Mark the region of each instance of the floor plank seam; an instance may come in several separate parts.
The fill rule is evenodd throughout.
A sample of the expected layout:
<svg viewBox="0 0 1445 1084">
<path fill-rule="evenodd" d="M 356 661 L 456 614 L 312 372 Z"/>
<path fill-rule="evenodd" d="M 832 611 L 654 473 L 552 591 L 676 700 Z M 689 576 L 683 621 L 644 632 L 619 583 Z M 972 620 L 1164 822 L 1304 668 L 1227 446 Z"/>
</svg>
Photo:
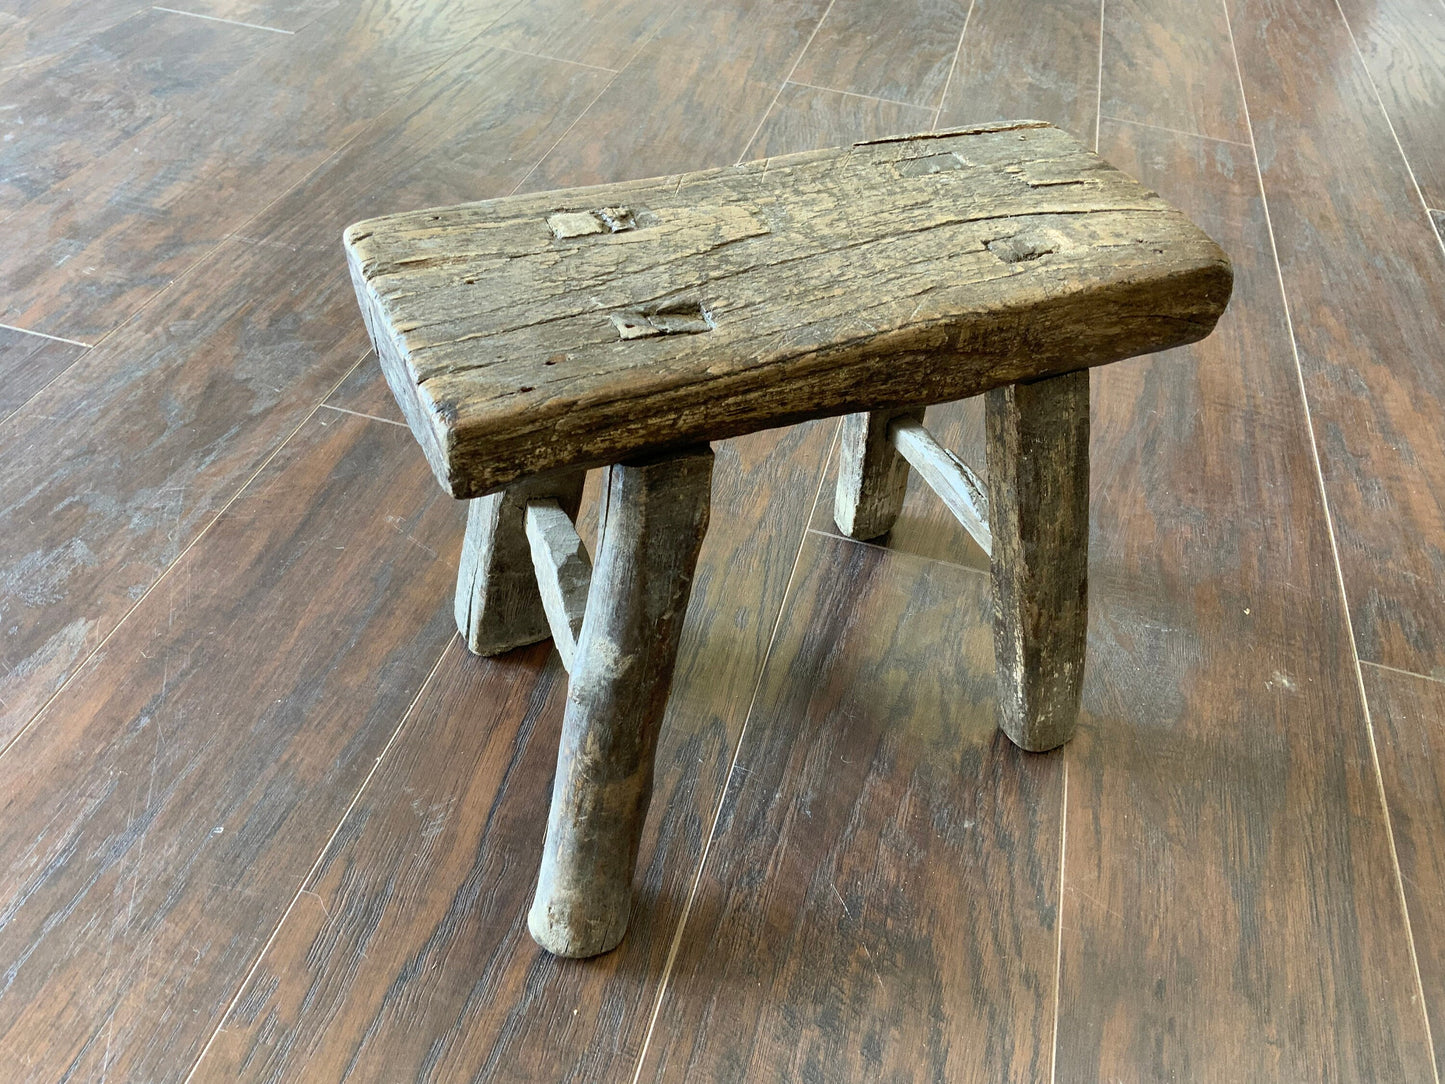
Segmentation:
<svg viewBox="0 0 1445 1084">
<path fill-rule="evenodd" d="M 361 412 L 323 402 L 321 406 L 326 409 L 361 418 L 403 428 L 408 428 L 406 423 Z"/>
<path fill-rule="evenodd" d="M 224 24 L 270 32 L 285 35 L 294 35 L 296 31 L 236 20 L 173 8 L 152 5 L 152 10 L 195 18 Z"/>
<path fill-rule="evenodd" d="M 1366 659 L 1360 659 L 1361 665 L 1367 665 L 1380 670 L 1439 684 L 1445 684 L 1445 678 L 1435 676 L 1388 665 Z"/>
<path fill-rule="evenodd" d="M 950 66 L 940 93 L 938 103 L 934 110 L 934 116 L 930 131 L 936 131 L 945 104 L 947 100 L 947 93 L 956 70 L 973 12 L 976 5 L 976 0 L 970 0 L 969 6 L 966 12 L 964 21 Z"/>
<path fill-rule="evenodd" d="M 355 793 L 300 883 L 296 892 L 223 1011 L 219 1015 L 216 1028 L 212 1032 L 183 1080 L 183 1084 L 190 1084 L 206 1055 L 223 1029 L 226 1020 L 235 1008 L 252 978 L 263 962 L 267 953 L 307 888 L 367 787 L 413 716 L 418 704 L 434 679 L 447 655 L 459 637 L 455 634 L 442 648 L 435 663 Z"/>
<path fill-rule="evenodd" d="M 476 44 L 492 49 L 551 62 L 574 66 L 596 71 L 604 72 L 616 75 L 620 70 L 530 51 L 494 43 L 476 40 Z"/>
<path fill-rule="evenodd" d="M 739 757 L 777 639 L 792 592 L 810 529 L 806 525 L 800 533 L 794 560 L 782 594 L 766 648 L 759 664 L 757 679 L 719 793 L 713 817 L 703 844 L 692 882 L 677 923 L 665 962 L 653 1008 L 637 1059 L 631 1084 L 639 1084 L 649 1048 L 675 963 L 712 846 L 733 776 L 737 769 Z M 841 418 L 819 470 L 819 480 L 811 506 L 815 507 L 829 475 L 828 466 L 835 454 L 841 429 Z"/>
<path fill-rule="evenodd" d="M 50 706 L 84 670 L 88 663 L 96 656 L 194 548 L 204 539 L 231 507 L 299 432 L 307 426 L 323 405 L 318 401 L 293 430 L 271 450 L 257 467 L 206 523 L 137 600 L 119 619 L 91 651 L 85 655 L 25 723 L 0 750 L 0 760 L 7 756 L 33 728 Z M 330 398 L 371 352 L 368 348 L 321 399 Z"/>
<path fill-rule="evenodd" d="M 938 565 L 986 577 L 991 575 L 990 570 L 958 562 L 893 548 L 887 545 L 869 540 L 856 539 L 837 533 L 809 526 L 808 533 L 875 550 L 897 558 Z"/>
<path fill-rule="evenodd" d="M 1113 122 L 1136 126 L 1202 140 L 1221 143 L 1246 148 L 1250 146 L 1247 142 L 1228 139 L 1191 131 L 1158 125 L 1110 114 L 1101 114 L 1101 119 L 1107 119 Z"/>
<path fill-rule="evenodd" d="M 738 157 L 736 164 L 742 164 L 747 158 L 748 153 L 754 144 L 769 116 L 773 113 L 787 84 L 793 80 L 793 76 L 835 4 L 837 0 L 829 0 L 828 5 L 799 52 L 793 64 L 767 109 L 763 111 L 757 126 Z"/>
<path fill-rule="evenodd" d="M 1058 899 L 1055 919 L 1056 925 L 1056 965 L 1053 998 L 1053 1022 L 1051 1044 L 1050 1084 L 1055 1084 L 1057 1070 L 1059 1025 L 1061 998 L 1061 982 L 1065 872 L 1067 836 L 1068 760 L 1066 755 L 1063 761 L 1063 773 L 1061 803 L 1060 854 L 1059 862 Z"/>
<path fill-rule="evenodd" d="M 788 85 L 811 89 L 829 93 L 923 110 L 930 110 L 930 107 L 916 103 L 874 95 L 850 91 L 791 79 L 784 82 L 784 90 Z"/>
<path fill-rule="evenodd" d="M 1427 221 L 1433 228 L 1436 224 L 1428 203 L 1391 118 L 1350 23 L 1339 1 L 1334 0 L 1336 9 L 1350 38 L 1354 52 L 1392 137 L 1416 195 L 1425 211 Z M 1436 227 L 1432 232 L 1445 255 L 1445 235 Z"/>
<path fill-rule="evenodd" d="M 658 25 L 647 35 L 628 56 L 620 68 L 616 69 L 606 82 L 553 143 L 510 191 L 507 195 L 513 195 L 521 191 L 528 180 L 548 159 L 577 125 L 583 121 L 591 110 L 623 72 L 627 70 L 637 57 L 658 35 L 670 22 L 680 6 L 676 3 L 666 17 L 659 21 Z"/>
<path fill-rule="evenodd" d="M 1440 1084 L 1440 1075 L 1423 983 L 1388 801 L 1379 760 L 1377 742 L 1350 611 L 1348 595 L 1336 540 L 1336 533 L 1323 474 L 1294 325 L 1247 101 L 1247 97 L 1227 0 L 1221 0 L 1240 92 L 1240 102 L 1255 164 L 1262 211 L 1270 243 L 1293 361 L 1313 466 L 1338 586 L 1339 601 L 1354 667 L 1357 689 L 1364 718 L 1382 818 L 1389 848 L 1398 904 L 1403 921 L 1427 1049 L 1429 1053 L 1434 1084 Z"/>
<path fill-rule="evenodd" d="M 33 330 L 5 323 L 0 323 L 0 329 L 7 330 L 88 349 L 93 349 L 93 344 L 88 343 L 77 340 Z"/>
<path fill-rule="evenodd" d="M 1104 14 L 1105 0 L 1100 0 L 1098 18 L 1099 32 L 1098 67 L 1096 102 L 1096 124 L 1093 148 L 1097 155 L 1100 143 L 1102 111 L 1102 87 L 1104 44 Z"/>
</svg>

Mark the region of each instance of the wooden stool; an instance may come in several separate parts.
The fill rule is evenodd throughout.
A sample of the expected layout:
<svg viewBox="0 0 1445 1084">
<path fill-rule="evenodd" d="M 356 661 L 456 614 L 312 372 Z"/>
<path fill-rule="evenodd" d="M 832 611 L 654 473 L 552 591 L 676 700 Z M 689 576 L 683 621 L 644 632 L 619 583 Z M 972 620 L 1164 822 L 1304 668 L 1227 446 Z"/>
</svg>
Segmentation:
<svg viewBox="0 0 1445 1084">
<path fill-rule="evenodd" d="M 472 651 L 490 655 L 552 636 L 571 677 L 539 885 L 528 923 L 537 943 L 563 957 L 605 953 L 622 939 L 661 725 L 698 551 L 707 526 L 713 441 L 813 418 L 844 415 L 835 518 L 845 535 L 868 539 L 887 532 L 899 513 L 910 466 L 938 492 L 991 557 L 1000 726 L 1023 749 L 1049 750 L 1070 738 L 1078 708 L 1085 646 L 1088 509 L 1089 367 L 1196 341 L 1211 332 L 1231 293 L 1232 273 L 1226 254 L 1179 212 L 1051 125 L 1024 122 L 889 139 L 667 178 L 514 197 L 375 219 L 349 227 L 344 242 L 364 317 L 388 382 L 444 489 L 471 502 L 456 599 L 457 623 Z M 923 406 L 987 393 L 987 484 L 939 446 L 922 426 Z M 585 469 L 607 466 L 595 569 L 573 525 Z"/>
</svg>

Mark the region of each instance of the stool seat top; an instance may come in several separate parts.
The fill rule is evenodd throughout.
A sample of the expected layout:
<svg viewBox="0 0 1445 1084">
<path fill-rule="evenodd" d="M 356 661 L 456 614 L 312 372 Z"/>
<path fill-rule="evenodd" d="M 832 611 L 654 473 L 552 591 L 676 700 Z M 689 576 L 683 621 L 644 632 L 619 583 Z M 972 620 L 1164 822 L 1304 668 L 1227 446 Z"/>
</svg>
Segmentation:
<svg viewBox="0 0 1445 1084">
<path fill-rule="evenodd" d="M 1039 122 L 1019 122 L 873 141 L 664 178 L 516 196 L 372 219 L 347 228 L 344 243 L 361 306 L 387 380 L 443 487 L 459 498 L 479 496 L 536 473 L 593 466 L 817 417 L 966 398 L 1001 385 L 1054 375 L 1196 341 L 1210 332 L 1228 301 L 1233 277 L 1226 254 L 1180 212 L 1056 128 Z"/>
</svg>

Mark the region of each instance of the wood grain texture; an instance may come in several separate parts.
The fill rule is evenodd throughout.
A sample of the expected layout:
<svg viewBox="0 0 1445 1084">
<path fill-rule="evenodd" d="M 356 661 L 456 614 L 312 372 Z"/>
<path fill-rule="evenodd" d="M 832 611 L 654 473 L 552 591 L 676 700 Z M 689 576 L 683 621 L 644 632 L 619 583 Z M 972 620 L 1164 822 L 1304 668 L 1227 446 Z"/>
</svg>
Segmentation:
<svg viewBox="0 0 1445 1084">
<path fill-rule="evenodd" d="M 1045 4 L 1020 4 L 1010 0 L 975 0 L 956 66 L 941 105 L 938 121 L 940 129 L 960 124 L 1030 117 L 1051 122 L 1092 146 L 1097 117 L 1100 5 L 1097 0 L 1066 0 Z"/>
<path fill-rule="evenodd" d="M 1289 0 L 1244 0 L 1233 12 L 1234 33 L 1303 374 L 1360 658 L 1420 673 L 1445 676 L 1445 447 L 1433 434 L 1439 432 L 1437 404 L 1445 397 L 1445 371 L 1438 362 L 1445 344 L 1445 254 L 1424 224 L 1424 212 L 1343 22 Z M 1306 54 L 1340 58 L 1328 66 L 1295 65 L 1288 58 Z M 1347 161 L 1353 182 L 1342 186 L 1330 178 Z"/>
<path fill-rule="evenodd" d="M 525 183 L 523 190 L 533 192 L 570 186 L 610 182 L 732 164 L 747 153 L 752 136 L 823 15 L 828 0 L 719 0 L 702 6 L 680 5 L 649 39 Z"/>
<path fill-rule="evenodd" d="M 989 522 L 987 483 L 956 455 L 937 441 L 920 421 L 894 421 L 889 425 L 889 439 L 902 455 L 912 469 L 944 503 L 985 554 L 992 552 L 992 537 Z M 904 495 L 899 493 L 900 505 Z"/>
<path fill-rule="evenodd" d="M 88 342 L 111 330 L 275 199 L 376 122 L 379 115 L 452 57 L 510 2 L 421 4 L 405 0 L 369 0 L 367 4 L 343 6 L 311 25 L 303 36 L 266 34 L 267 46 L 229 77 L 199 84 L 188 101 L 168 101 L 164 116 L 71 175 L 69 183 L 29 201 L 10 218 L 11 242 L 0 256 L 0 321 Z M 218 130 L 214 117 L 220 109 L 232 120 Z"/>
<path fill-rule="evenodd" d="M 1438 843 L 1445 828 L 1445 683 L 1366 664 L 1362 669 L 1365 691 L 1378 743 L 1380 774 L 1391 820 L 1401 882 L 1411 924 L 1414 952 L 1431 1029 L 1437 1065 L 1445 1061 L 1445 853 Z"/>
<path fill-rule="evenodd" d="M 87 347 L 53 340 L 0 327 L 0 422 L 13 413 L 84 354 Z"/>
<path fill-rule="evenodd" d="M 533 500 L 527 502 L 526 529 L 537 586 L 555 646 L 565 669 L 571 672 L 585 616 L 592 571 L 591 559 L 574 523 L 575 513 L 569 514 L 555 499 Z"/>
<path fill-rule="evenodd" d="M 1176 359 L 1166 355 L 1113 367 L 1096 376 L 1093 417 L 1092 633 L 1080 731 L 1069 747 L 1069 803 L 1063 901 L 1057 1079 L 1431 1080 L 1432 1074 L 1380 800 L 1290 348 L 1256 183 L 1246 149 L 1106 122 L 1105 153 L 1171 194 L 1239 256 L 1240 298 L 1211 339 Z"/>
<path fill-rule="evenodd" d="M 1014 125 L 875 142 L 687 175 L 441 208 L 364 221 L 346 231 L 347 254 L 367 325 L 391 385 L 442 485 L 456 496 L 476 496 L 541 470 L 602 465 L 624 457 L 831 414 L 958 399 L 1007 383 L 1117 360 L 1203 337 L 1227 301 L 1231 281 L 1227 256 L 1183 216 L 1055 128 Z M 628 219 L 622 227 L 599 225 L 608 208 Z M 651 323 L 670 320 L 687 334 L 655 333 Z M 573 233 L 568 214 L 591 228 L 584 236 Z"/>
<path fill-rule="evenodd" d="M 135 5 L 135 14 L 109 27 L 101 27 L 56 62 L 29 66 L 0 77 L 0 93 L 7 108 L 0 112 L 0 213 L 5 216 L 41 196 L 165 116 L 196 101 L 209 99 L 216 87 L 273 43 L 264 35 L 237 35 L 234 29 L 213 22 L 177 16 Z"/>
<path fill-rule="evenodd" d="M 537 675 L 544 649 L 490 661 L 497 677 L 463 678 L 450 658 L 416 708 L 416 725 L 402 737 L 308 885 L 326 905 L 292 913 L 212 1048 L 199 1079 L 327 1081 L 374 1076 L 553 1081 L 622 1079 L 632 1072 L 676 929 L 760 672 L 800 539 L 802 525 L 787 517 L 814 497 L 836 426 L 816 423 L 724 442 L 717 449 L 711 527 L 699 560 L 668 711 L 660 736 L 652 804 L 641 847 L 634 909 L 627 936 L 615 952 L 582 966 L 553 959 L 534 945 L 525 926 L 543 833 L 564 696 L 559 665 Z M 435 824 L 435 841 L 418 848 L 423 823 Z M 395 859 L 421 850 L 427 855 L 398 870 Z"/>
<path fill-rule="evenodd" d="M 0 15 L 0 74 L 40 66 L 57 61 L 92 37 L 135 15 L 140 5 L 133 0 L 11 0 Z"/>
<path fill-rule="evenodd" d="M 342 5 L 343 0 L 180 0 L 176 4 L 165 5 L 189 12 L 254 25 L 238 29 L 252 29 L 256 26 L 299 32 Z"/>
<path fill-rule="evenodd" d="M 817 535 L 810 536 L 733 773 L 640 1080 L 1047 1080 L 1053 1017 L 1062 760 L 1021 753 L 997 732 L 986 576 Z"/>
<path fill-rule="evenodd" d="M 1104 10 L 1100 107 L 1104 116 L 1245 143 L 1250 139 L 1237 85 L 1237 73 L 1223 4 L 1197 3 L 1187 0 L 1107 0 Z"/>
<path fill-rule="evenodd" d="M 404 206 L 434 198 L 510 189 L 585 104 L 593 74 L 572 66 L 493 52 L 431 88 L 410 110 L 353 145 L 354 151 L 280 202 L 252 237 L 234 239 L 185 277 L 167 296 L 78 362 L 0 429 L 0 517 L 8 524 L 0 544 L 0 742 L 24 724 L 275 448 L 363 354 L 366 344 L 337 240 L 350 212 L 394 199 Z M 515 161 L 483 156 L 490 138 L 505 139 L 517 149 Z"/>
<path fill-rule="evenodd" d="M 423 484 L 409 435 L 392 425 L 318 416 L 232 505 L 202 545 L 188 554 L 0 762 L 0 854 L 5 855 L 0 958 L 7 961 L 6 997 L 0 999 L 0 1039 L 12 1056 L 4 1073 L 17 1082 L 76 1079 L 182 1080 L 195 1058 L 444 647 L 454 636 L 446 595 L 460 530 L 457 506 Z"/>
<path fill-rule="evenodd" d="M 697 557 L 707 529 L 714 453 L 705 445 L 674 455 L 613 465 L 606 474 L 602 533 L 570 681 L 545 842 L 528 927 L 535 941 L 557 956 L 585 958 L 613 950 L 625 933 L 632 905 L 632 882 L 652 790 L 657 743 L 666 710 Z"/>
<path fill-rule="evenodd" d="M 1041 753 L 1065 743 L 1074 732 L 1083 680 L 1088 608 L 1089 465 L 1090 395 L 1088 371 L 1083 370 L 1048 379 L 989 391 L 986 404 L 988 506 L 993 514 L 988 539 L 992 572 L 995 657 L 999 688 L 999 724 L 1006 734 L 1023 749 Z"/>
<path fill-rule="evenodd" d="M 891 438 L 890 427 L 896 420 L 919 421 L 923 415 L 923 407 L 909 407 L 894 411 L 880 411 L 847 415 L 841 420 L 836 461 L 837 482 L 834 488 L 833 523 L 844 536 L 860 540 L 874 539 L 887 533 L 900 513 L 909 478 L 909 465 Z"/>
<path fill-rule="evenodd" d="M 1445 207 L 1445 128 L 1439 121 L 1445 107 L 1445 6 L 1425 0 L 1376 0 L 1368 4 L 1358 0 L 1340 0 L 1339 7 L 1343 14 L 1427 204 L 1432 207 Z"/>
<path fill-rule="evenodd" d="M 621 70 L 678 6 L 671 0 L 540 0 L 516 4 L 480 38 L 479 42 L 614 70 Z"/>
<path fill-rule="evenodd" d="M 882 98 L 935 110 L 939 104 L 968 15 L 969 0 L 902 0 L 884 5 L 866 0 L 835 0 L 791 77 L 799 83 Z"/>
</svg>

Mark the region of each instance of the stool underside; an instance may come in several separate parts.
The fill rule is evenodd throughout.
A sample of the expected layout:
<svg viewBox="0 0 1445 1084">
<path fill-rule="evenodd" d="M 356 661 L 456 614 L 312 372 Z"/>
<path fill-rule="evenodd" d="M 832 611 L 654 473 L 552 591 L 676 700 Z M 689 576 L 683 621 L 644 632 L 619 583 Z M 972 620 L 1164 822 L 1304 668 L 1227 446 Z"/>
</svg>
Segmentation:
<svg viewBox="0 0 1445 1084">
<path fill-rule="evenodd" d="M 815 417 L 964 398 L 998 387 L 1198 341 L 1212 330 L 1229 297 L 1232 275 L 1226 254 L 1177 210 L 1054 127 L 1023 122 L 873 142 L 673 177 L 507 198 L 368 220 L 347 229 L 345 243 L 359 298 L 387 379 L 441 483 L 456 497 L 478 496 L 530 475 L 589 466 Z"/>
</svg>

